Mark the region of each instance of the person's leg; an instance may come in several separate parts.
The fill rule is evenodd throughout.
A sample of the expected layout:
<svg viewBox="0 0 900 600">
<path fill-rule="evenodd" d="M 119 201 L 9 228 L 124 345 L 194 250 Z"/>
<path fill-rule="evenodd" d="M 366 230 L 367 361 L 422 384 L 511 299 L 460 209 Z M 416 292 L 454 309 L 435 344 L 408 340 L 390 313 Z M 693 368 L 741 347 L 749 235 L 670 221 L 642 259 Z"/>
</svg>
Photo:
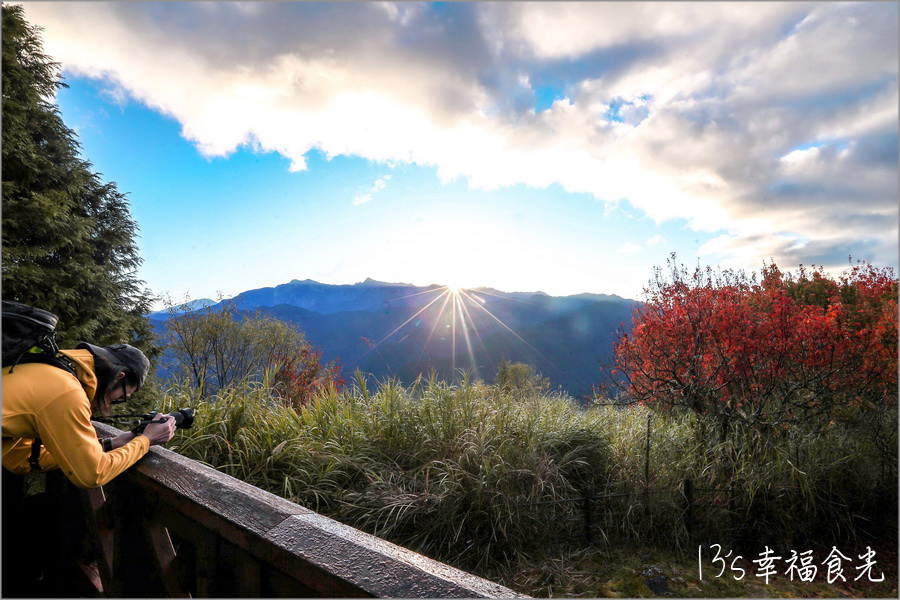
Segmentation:
<svg viewBox="0 0 900 600">
<path fill-rule="evenodd" d="M 27 565 L 27 548 L 31 546 L 26 539 L 27 531 L 24 526 L 24 502 L 25 484 L 23 476 L 14 474 L 2 467 L 2 519 L 0 526 L 0 536 L 2 536 L 2 577 L 0 577 L 0 593 L 4 597 L 19 597 L 26 596 L 30 587 L 26 582 L 36 580 L 34 573 L 26 573 Z"/>
</svg>

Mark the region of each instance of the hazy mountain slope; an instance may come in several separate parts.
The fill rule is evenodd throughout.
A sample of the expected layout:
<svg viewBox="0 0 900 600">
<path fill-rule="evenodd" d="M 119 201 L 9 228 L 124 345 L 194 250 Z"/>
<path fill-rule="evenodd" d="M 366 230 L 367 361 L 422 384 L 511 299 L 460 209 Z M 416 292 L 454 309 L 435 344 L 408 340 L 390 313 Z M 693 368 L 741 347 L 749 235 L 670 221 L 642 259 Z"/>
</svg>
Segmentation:
<svg viewBox="0 0 900 600">
<path fill-rule="evenodd" d="M 504 293 L 482 288 L 452 296 L 439 286 L 420 287 L 371 281 L 339 286 L 296 280 L 286 285 L 244 292 L 234 299 L 244 311 L 257 310 L 297 325 L 314 346 L 321 347 L 325 361 L 339 358 L 347 374 L 357 368 L 379 379 L 393 375 L 407 382 L 433 370 L 443 379 L 453 379 L 460 368 L 492 382 L 501 360 L 530 363 L 556 386 L 577 397 L 587 394 L 601 379 L 599 363 L 609 358 L 617 329 L 630 326 L 632 301 L 613 296 L 586 294 L 558 298 L 541 293 Z M 157 320 L 157 327 L 165 327 L 165 320 Z"/>
</svg>

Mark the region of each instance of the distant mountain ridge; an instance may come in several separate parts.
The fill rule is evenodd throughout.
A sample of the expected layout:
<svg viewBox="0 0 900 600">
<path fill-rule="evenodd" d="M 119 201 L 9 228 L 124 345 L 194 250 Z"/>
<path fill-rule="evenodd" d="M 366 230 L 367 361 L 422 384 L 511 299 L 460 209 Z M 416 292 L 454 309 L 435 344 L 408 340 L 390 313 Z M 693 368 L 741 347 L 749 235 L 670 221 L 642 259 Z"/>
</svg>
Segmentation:
<svg viewBox="0 0 900 600">
<path fill-rule="evenodd" d="M 297 325 L 314 346 L 322 348 L 324 360 L 339 358 L 347 373 L 358 368 L 380 380 L 391 375 L 407 382 L 433 371 L 442 379 L 453 380 L 463 368 L 491 382 L 501 360 L 530 363 L 556 386 L 576 397 L 586 396 L 601 379 L 600 362 L 610 360 L 617 329 L 629 328 L 634 301 L 611 295 L 590 294 L 556 297 L 540 292 L 502 292 L 484 287 L 453 293 L 446 286 L 380 282 L 370 279 L 351 285 L 324 284 L 308 279 L 243 292 L 231 299 L 241 311 L 257 310 Z M 165 327 L 166 311 L 150 315 L 157 327 Z"/>
</svg>

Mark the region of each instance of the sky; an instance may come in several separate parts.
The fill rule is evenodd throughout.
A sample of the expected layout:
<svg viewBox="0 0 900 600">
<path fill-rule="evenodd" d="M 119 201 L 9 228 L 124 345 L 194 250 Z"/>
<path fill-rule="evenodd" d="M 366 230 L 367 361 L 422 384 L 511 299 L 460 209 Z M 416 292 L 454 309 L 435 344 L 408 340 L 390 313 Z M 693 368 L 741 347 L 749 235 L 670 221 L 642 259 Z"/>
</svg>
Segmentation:
<svg viewBox="0 0 900 600">
<path fill-rule="evenodd" d="M 223 296 L 304 279 L 346 285 L 366 280 L 567 294 L 591 292 L 641 299 L 643 288 L 673 252 L 679 263 L 757 271 L 772 260 L 784 271 L 817 264 L 837 274 L 858 259 L 896 269 L 898 260 L 898 2 L 663 2 L 449 2 L 24 2 L 27 20 L 43 29 L 44 51 L 59 63 L 67 85 L 55 100 L 95 171 L 126 193 L 139 228 L 140 277 L 153 293 L 176 301 Z"/>
</svg>

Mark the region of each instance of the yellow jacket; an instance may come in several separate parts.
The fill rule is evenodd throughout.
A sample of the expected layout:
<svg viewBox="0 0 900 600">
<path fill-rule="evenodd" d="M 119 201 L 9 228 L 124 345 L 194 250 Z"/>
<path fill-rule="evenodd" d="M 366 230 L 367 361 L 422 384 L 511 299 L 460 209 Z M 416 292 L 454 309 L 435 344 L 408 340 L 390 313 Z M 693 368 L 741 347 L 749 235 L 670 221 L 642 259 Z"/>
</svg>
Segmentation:
<svg viewBox="0 0 900 600">
<path fill-rule="evenodd" d="M 66 476 L 78 487 L 87 488 L 102 486 L 128 468 L 149 451 L 149 438 L 142 435 L 136 437 L 125 445 L 108 453 L 103 451 L 91 422 L 91 405 L 98 383 L 94 370 L 94 359 L 88 350 L 64 350 L 63 353 L 75 363 L 77 376 L 55 366 L 41 363 L 25 363 L 16 366 L 11 374 L 6 367 L 2 373 L 2 465 L 14 473 L 27 473 L 31 470 L 28 462 L 33 438 L 39 437 L 43 445 L 40 457 L 42 469 L 61 468 Z"/>
</svg>

